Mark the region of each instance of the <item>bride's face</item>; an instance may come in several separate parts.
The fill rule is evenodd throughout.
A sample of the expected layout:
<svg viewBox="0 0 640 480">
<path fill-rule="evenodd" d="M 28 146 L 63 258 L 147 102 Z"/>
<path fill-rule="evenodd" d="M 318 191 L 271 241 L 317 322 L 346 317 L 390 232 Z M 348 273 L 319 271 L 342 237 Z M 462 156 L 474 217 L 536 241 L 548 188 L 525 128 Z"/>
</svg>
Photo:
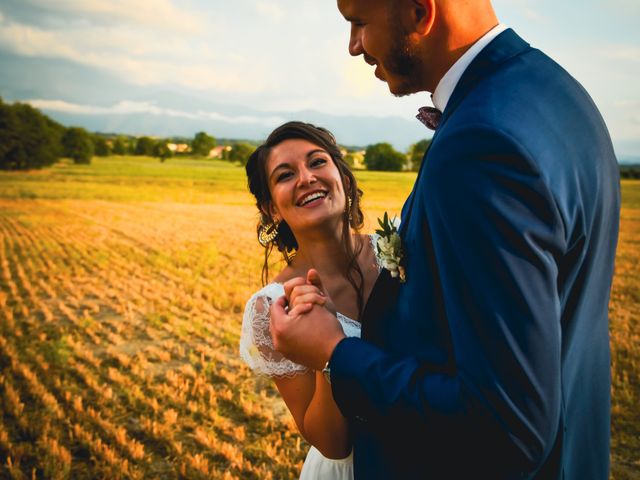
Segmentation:
<svg viewBox="0 0 640 480">
<path fill-rule="evenodd" d="M 340 221 L 346 205 L 346 198 L 339 171 L 329 153 L 320 147 L 306 140 L 300 139 L 291 139 L 284 141 L 272 148 L 266 164 L 266 171 L 272 200 L 270 212 L 274 220 L 285 220 L 295 235 L 307 229 L 325 225 L 328 220 Z"/>
</svg>

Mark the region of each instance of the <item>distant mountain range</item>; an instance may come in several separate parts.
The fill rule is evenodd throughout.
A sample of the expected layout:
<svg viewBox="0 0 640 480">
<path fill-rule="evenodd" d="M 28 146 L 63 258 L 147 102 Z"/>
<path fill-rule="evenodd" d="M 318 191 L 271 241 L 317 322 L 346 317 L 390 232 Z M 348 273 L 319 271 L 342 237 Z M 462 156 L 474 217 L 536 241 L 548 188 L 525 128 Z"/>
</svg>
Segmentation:
<svg viewBox="0 0 640 480">
<path fill-rule="evenodd" d="M 389 142 L 397 149 L 404 151 L 412 144 L 422 139 L 431 137 L 432 133 L 414 119 L 406 119 L 399 117 L 344 116 L 327 114 L 311 110 L 292 112 L 268 112 L 170 93 L 160 93 L 106 106 L 83 105 L 47 100 L 30 102 L 35 106 L 54 119 L 67 126 L 81 126 L 91 131 L 104 132 L 114 132 L 133 135 L 149 135 L 161 137 L 192 137 L 197 131 L 204 131 L 218 138 L 236 138 L 262 140 L 277 126 L 289 120 L 301 120 L 325 127 L 332 131 L 341 145 L 362 146 L 380 142 Z"/>
</svg>

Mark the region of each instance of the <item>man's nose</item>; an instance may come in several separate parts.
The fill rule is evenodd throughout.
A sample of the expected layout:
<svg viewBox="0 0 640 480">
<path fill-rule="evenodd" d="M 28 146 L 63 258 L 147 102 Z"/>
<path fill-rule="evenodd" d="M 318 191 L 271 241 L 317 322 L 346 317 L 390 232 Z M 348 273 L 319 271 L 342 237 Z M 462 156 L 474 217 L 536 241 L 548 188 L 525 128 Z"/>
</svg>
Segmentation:
<svg viewBox="0 0 640 480">
<path fill-rule="evenodd" d="M 350 36 L 348 49 L 351 56 L 357 56 L 363 54 L 363 50 L 362 45 L 360 31 L 359 27 L 356 26 L 352 26 Z"/>
</svg>

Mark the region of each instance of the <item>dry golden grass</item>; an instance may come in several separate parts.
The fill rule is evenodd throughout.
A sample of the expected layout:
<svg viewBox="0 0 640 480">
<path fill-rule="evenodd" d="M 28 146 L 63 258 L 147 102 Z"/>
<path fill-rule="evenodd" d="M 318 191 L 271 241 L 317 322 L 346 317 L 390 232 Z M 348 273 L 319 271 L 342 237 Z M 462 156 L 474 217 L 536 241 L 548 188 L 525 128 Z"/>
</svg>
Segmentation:
<svg viewBox="0 0 640 480">
<path fill-rule="evenodd" d="M 620 232 L 610 306 L 610 341 L 612 353 L 612 477 L 618 479 L 640 478 L 640 181 L 622 181 L 622 195 L 623 199 Z"/>
<path fill-rule="evenodd" d="M 38 174 L 0 174 L 0 478 L 210 478 L 231 479 L 296 478 L 307 449 L 270 380 L 255 377 L 238 359 L 237 348 L 242 311 L 247 298 L 259 287 L 261 251 L 254 238 L 256 215 L 239 168 L 190 166 L 125 163 L 115 176 L 107 159 L 89 167 L 58 166 Z M 613 371 L 613 477 L 634 479 L 640 469 L 638 364 L 640 357 L 638 332 L 639 304 L 640 183 L 626 183 L 620 245 L 611 306 L 611 332 Z M 372 220 L 384 210 L 398 212 L 415 176 L 411 174 L 359 174 L 365 193 L 365 205 Z M 127 165 L 135 167 L 136 175 L 127 174 Z M 138 174 L 143 166 L 154 174 Z"/>
<path fill-rule="evenodd" d="M 29 476 L 34 470 L 38 478 L 269 478 L 294 478 L 305 453 L 281 402 L 270 383 L 253 377 L 237 358 L 239 323 L 244 303 L 256 287 L 260 260 L 251 233 L 254 222 L 253 210 L 244 206 L 149 203 L 133 204 L 70 200 L 0 200 L 0 370 L 2 422 L 0 441 L 4 474 L 19 477 L 18 470 Z"/>
</svg>

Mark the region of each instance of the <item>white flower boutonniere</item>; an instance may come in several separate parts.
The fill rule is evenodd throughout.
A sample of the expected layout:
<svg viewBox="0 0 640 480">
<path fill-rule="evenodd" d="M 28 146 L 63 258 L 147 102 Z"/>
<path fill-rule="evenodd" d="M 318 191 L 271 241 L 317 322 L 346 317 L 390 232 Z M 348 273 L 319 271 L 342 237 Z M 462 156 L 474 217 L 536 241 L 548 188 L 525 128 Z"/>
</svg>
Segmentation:
<svg viewBox="0 0 640 480">
<path fill-rule="evenodd" d="M 377 243 L 377 256 L 382 266 L 389 271 L 393 278 L 398 278 L 402 284 L 406 281 L 406 275 L 405 270 L 401 263 L 404 254 L 401 239 L 398 230 L 399 221 L 395 216 L 391 221 L 386 211 L 383 218 L 377 220 L 382 229 L 377 229 L 376 232 L 379 236 Z"/>
</svg>

